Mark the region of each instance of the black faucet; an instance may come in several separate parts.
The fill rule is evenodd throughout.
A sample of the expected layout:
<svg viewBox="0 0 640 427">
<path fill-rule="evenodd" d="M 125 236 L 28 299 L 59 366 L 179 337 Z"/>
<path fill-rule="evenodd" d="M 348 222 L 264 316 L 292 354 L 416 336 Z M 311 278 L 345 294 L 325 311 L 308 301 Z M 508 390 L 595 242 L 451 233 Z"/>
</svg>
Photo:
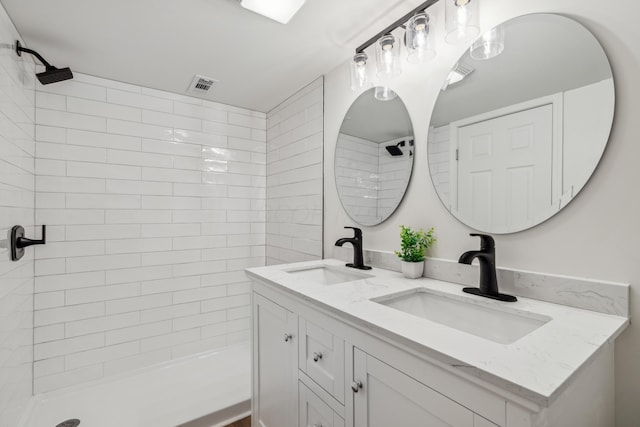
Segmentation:
<svg viewBox="0 0 640 427">
<path fill-rule="evenodd" d="M 481 249 L 478 251 L 469 251 L 462 254 L 459 259 L 459 263 L 471 265 L 474 258 L 479 259 L 480 269 L 480 283 L 479 288 L 469 287 L 463 288 L 464 292 L 502 301 L 513 302 L 518 300 L 515 296 L 499 293 L 498 288 L 495 261 L 495 242 L 493 238 L 488 235 L 471 233 L 470 236 L 477 236 L 481 238 Z"/>
<path fill-rule="evenodd" d="M 354 255 L 354 259 L 353 263 L 347 263 L 346 266 L 349 267 L 364 270 L 370 270 L 372 267 L 364 265 L 363 257 L 362 238 L 362 233 L 361 229 L 354 227 L 349 227 L 345 226 L 344 229 L 353 229 L 355 234 L 353 238 L 344 238 L 338 239 L 335 243 L 336 246 L 342 246 L 346 243 L 350 243 L 353 245 Z"/>
</svg>

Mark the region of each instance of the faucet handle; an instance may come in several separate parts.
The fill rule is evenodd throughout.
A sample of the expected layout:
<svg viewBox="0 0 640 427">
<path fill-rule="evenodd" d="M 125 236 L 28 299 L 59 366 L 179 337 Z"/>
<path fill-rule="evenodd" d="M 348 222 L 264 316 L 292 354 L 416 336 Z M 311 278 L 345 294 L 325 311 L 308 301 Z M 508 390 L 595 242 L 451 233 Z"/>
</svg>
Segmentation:
<svg viewBox="0 0 640 427">
<path fill-rule="evenodd" d="M 484 234 L 472 233 L 470 233 L 470 236 L 476 237 L 480 237 L 481 241 L 481 250 L 494 249 L 495 247 L 495 241 L 492 236 Z"/>
<path fill-rule="evenodd" d="M 355 238 L 361 238 L 362 236 L 362 231 L 360 228 L 354 227 L 346 226 L 343 228 L 348 229 L 352 229 L 354 230 Z"/>
</svg>

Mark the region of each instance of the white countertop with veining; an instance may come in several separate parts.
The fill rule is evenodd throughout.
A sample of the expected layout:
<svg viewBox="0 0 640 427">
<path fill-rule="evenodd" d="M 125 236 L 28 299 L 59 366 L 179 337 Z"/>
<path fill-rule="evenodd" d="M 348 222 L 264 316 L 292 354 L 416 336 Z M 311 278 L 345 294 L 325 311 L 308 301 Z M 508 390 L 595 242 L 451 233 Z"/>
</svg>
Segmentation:
<svg viewBox="0 0 640 427">
<path fill-rule="evenodd" d="M 401 273 L 376 268 L 361 272 L 374 277 L 331 285 L 325 285 L 302 280 L 284 270 L 326 265 L 357 272 L 362 271 L 345 268 L 343 261 L 329 259 L 246 269 L 248 275 L 288 292 L 316 306 L 363 327 L 385 336 L 465 373 L 470 374 L 543 406 L 549 406 L 574 377 L 597 353 L 600 348 L 613 341 L 628 324 L 628 318 L 569 307 L 521 297 L 514 303 L 500 302 L 463 293 L 461 285 L 425 278 L 411 280 L 403 278 Z M 501 344 L 373 302 L 371 299 L 421 287 L 436 293 L 452 295 L 456 298 L 486 306 L 498 306 L 508 311 L 519 311 L 550 317 L 550 321 L 511 344 Z"/>
</svg>

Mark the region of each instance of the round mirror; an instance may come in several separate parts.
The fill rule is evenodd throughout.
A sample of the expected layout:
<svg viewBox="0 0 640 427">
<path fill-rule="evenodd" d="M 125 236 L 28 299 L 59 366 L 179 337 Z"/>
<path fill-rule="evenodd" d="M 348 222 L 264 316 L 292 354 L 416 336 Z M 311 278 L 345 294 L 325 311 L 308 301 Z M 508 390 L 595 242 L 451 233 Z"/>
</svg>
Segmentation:
<svg viewBox="0 0 640 427">
<path fill-rule="evenodd" d="M 404 103 L 396 96 L 384 101 L 376 98 L 374 87 L 359 96 L 347 112 L 340 129 L 336 146 L 334 172 L 338 194 L 345 211 L 356 223 L 366 226 L 377 225 L 389 218 L 399 205 L 407 188 L 412 172 L 414 153 L 414 141 L 412 124 Z"/>
<path fill-rule="evenodd" d="M 549 14 L 533 14 L 512 19 L 481 36 L 454 66 L 443 85 L 432 114 L 428 139 L 428 155 L 431 178 L 441 201 L 458 220 L 477 230 L 492 233 L 512 233 L 532 227 L 548 219 L 568 204 L 586 184 L 602 156 L 610 133 L 614 110 L 614 87 L 611 69 L 604 51 L 593 35 L 582 25 L 566 17 Z"/>
</svg>

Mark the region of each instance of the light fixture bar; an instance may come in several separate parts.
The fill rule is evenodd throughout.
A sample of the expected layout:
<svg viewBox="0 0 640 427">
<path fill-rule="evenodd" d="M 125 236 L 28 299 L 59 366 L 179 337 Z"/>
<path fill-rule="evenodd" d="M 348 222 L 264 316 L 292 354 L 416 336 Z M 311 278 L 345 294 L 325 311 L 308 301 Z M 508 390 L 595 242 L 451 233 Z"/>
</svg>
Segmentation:
<svg viewBox="0 0 640 427">
<path fill-rule="evenodd" d="M 356 53 L 362 53 L 367 48 L 375 43 L 379 38 L 383 36 L 391 33 L 392 31 L 406 23 L 412 16 L 419 12 L 421 12 L 430 7 L 440 0 L 428 0 L 423 3 L 406 14 L 387 27 L 367 41 L 361 45 L 356 49 Z"/>
</svg>

